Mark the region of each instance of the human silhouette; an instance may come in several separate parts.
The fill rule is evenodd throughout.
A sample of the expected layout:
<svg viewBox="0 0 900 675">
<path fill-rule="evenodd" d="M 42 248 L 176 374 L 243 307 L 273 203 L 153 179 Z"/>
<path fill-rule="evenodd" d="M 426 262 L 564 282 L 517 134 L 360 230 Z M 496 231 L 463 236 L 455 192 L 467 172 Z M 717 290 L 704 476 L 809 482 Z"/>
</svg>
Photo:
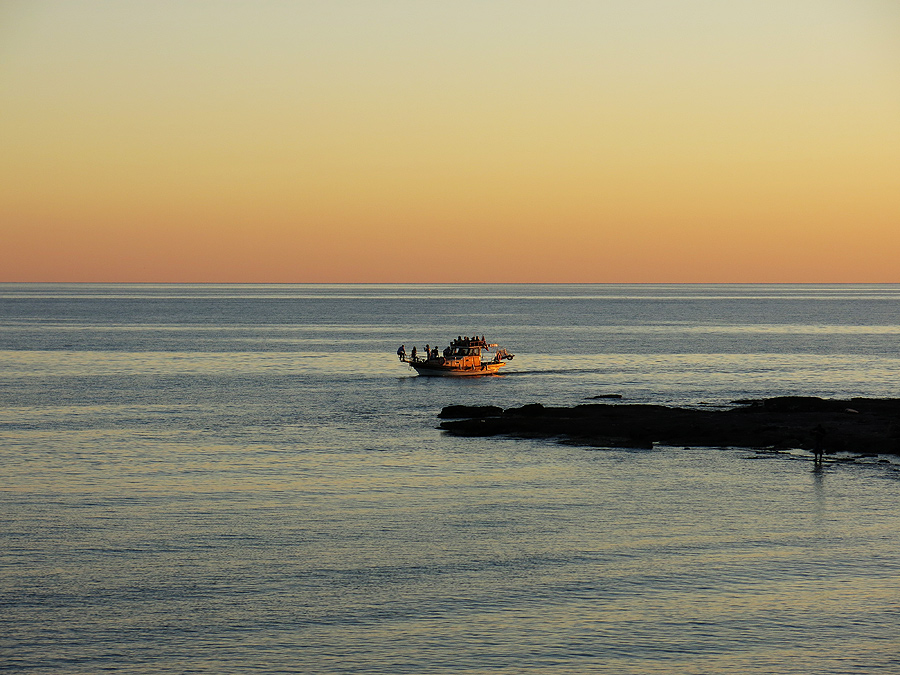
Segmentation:
<svg viewBox="0 0 900 675">
<path fill-rule="evenodd" d="M 813 444 L 814 464 L 821 465 L 824 453 L 824 440 L 827 434 L 826 430 L 821 425 L 817 425 L 812 431 L 813 439 Z"/>
</svg>

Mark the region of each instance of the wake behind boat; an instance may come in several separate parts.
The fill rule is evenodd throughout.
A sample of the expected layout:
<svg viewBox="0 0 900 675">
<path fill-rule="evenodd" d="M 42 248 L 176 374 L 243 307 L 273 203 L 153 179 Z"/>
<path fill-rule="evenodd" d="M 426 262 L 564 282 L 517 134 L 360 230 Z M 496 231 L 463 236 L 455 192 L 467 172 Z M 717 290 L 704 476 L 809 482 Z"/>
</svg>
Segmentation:
<svg viewBox="0 0 900 675">
<path fill-rule="evenodd" d="M 441 352 L 438 347 L 427 346 L 420 355 L 414 346 L 408 358 L 403 344 L 397 351 L 399 359 L 417 371 L 420 376 L 479 376 L 496 374 L 496 372 L 515 356 L 495 343 L 488 343 L 484 337 L 467 337 L 460 336 Z"/>
</svg>

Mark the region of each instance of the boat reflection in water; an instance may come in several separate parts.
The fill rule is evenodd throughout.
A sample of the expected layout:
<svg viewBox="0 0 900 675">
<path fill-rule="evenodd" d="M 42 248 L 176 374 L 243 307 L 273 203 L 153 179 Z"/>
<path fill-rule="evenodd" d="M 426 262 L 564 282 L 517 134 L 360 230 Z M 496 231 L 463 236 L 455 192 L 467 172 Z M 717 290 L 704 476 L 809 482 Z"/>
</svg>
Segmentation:
<svg viewBox="0 0 900 675">
<path fill-rule="evenodd" d="M 495 373 L 515 356 L 497 344 L 487 342 L 484 337 L 464 337 L 460 336 L 441 352 L 436 347 L 432 349 L 427 348 L 421 355 L 417 353 L 415 346 L 408 358 L 403 346 L 397 351 L 400 360 L 416 370 L 418 374 L 425 376 L 480 376 L 497 374 Z"/>
</svg>

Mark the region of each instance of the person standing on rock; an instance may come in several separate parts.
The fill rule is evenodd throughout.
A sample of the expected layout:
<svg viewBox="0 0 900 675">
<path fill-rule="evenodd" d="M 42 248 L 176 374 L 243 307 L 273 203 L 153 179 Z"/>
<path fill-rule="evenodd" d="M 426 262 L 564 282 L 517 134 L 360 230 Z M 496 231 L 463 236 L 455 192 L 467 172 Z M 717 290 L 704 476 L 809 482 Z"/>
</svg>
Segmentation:
<svg viewBox="0 0 900 675">
<path fill-rule="evenodd" d="M 813 438 L 814 442 L 813 446 L 814 462 L 817 464 L 821 464 L 824 453 L 824 439 L 826 435 L 826 431 L 821 425 L 817 425 L 812 431 Z"/>
</svg>

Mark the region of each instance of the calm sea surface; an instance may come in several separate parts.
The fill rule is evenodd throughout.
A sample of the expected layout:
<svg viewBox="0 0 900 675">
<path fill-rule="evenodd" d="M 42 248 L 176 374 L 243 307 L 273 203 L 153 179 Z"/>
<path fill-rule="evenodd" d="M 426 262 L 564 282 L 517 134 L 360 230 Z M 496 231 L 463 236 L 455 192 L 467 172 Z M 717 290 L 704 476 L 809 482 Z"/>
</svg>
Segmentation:
<svg viewBox="0 0 900 675">
<path fill-rule="evenodd" d="M 0 285 L 0 671 L 30 673 L 579 673 L 656 674 L 900 673 L 900 460 L 854 455 L 815 471 L 806 453 L 663 447 L 640 451 L 570 447 L 542 441 L 450 438 L 436 430 L 441 406 L 460 403 L 572 405 L 599 394 L 620 393 L 626 401 L 716 407 L 734 399 L 785 394 L 900 397 L 900 286 L 458 285 L 5 285 Z M 421 378 L 395 358 L 398 344 L 446 346 L 451 336 L 484 333 L 517 354 L 502 376 L 472 380 Z"/>
</svg>

